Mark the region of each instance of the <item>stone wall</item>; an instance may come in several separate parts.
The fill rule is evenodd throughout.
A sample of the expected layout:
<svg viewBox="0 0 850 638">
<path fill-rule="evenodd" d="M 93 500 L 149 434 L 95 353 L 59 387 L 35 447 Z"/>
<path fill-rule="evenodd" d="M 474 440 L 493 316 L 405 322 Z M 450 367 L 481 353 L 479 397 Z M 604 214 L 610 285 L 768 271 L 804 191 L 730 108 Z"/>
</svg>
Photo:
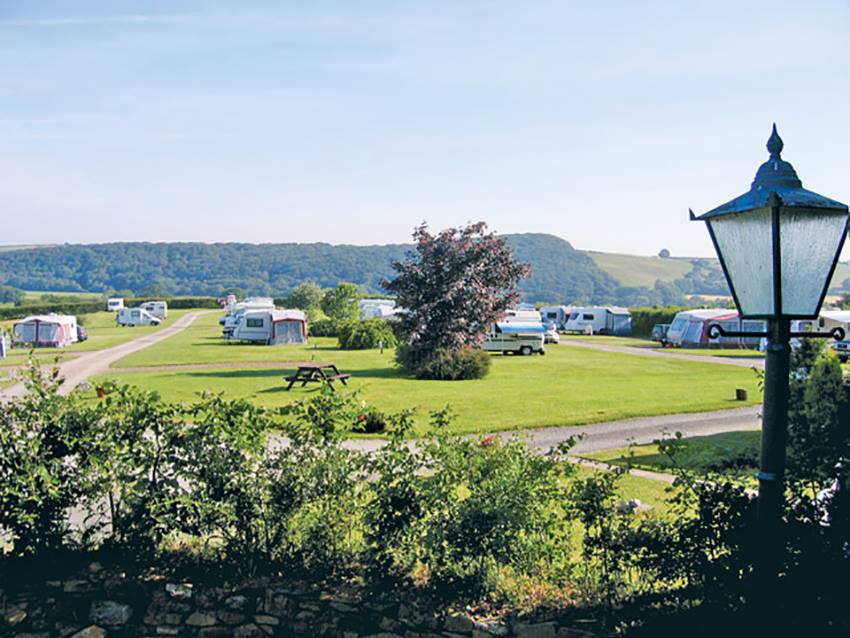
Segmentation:
<svg viewBox="0 0 850 638">
<path fill-rule="evenodd" d="M 564 626 L 556 620 L 535 621 L 507 619 L 491 620 L 476 618 L 464 613 L 442 611 L 409 594 L 378 595 L 356 590 L 314 590 L 298 589 L 266 579 L 259 579 L 240 586 L 216 587 L 152 578 L 128 578 L 125 574 L 104 569 L 97 563 L 92 563 L 87 570 L 64 580 L 46 581 L 14 591 L 0 591 L 0 635 L 16 638 L 83 638 L 167 636 L 194 638 L 265 638 L 269 636 L 331 636 L 345 638 L 478 638 L 504 637 L 527 638 L 592 638 L 595 634 L 587 630 Z"/>
</svg>

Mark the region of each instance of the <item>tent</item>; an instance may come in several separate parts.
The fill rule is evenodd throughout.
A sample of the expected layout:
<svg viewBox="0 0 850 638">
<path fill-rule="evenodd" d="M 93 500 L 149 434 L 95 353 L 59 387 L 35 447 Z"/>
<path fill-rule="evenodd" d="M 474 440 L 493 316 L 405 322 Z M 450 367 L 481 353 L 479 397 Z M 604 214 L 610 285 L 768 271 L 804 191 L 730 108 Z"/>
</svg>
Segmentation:
<svg viewBox="0 0 850 638">
<path fill-rule="evenodd" d="M 272 327 L 269 345 L 303 344 L 307 344 L 307 322 L 305 313 L 299 310 L 275 310 L 271 311 L 271 323 Z"/>
<path fill-rule="evenodd" d="M 726 331 L 747 332 L 763 332 L 767 329 L 765 322 L 761 320 L 741 320 L 737 312 L 727 309 L 697 309 L 677 313 L 667 333 L 667 340 L 670 345 L 685 347 L 702 347 L 755 348 L 759 346 L 760 336 L 746 337 L 720 337 L 713 340 L 709 335 L 709 325 L 717 324 Z"/>
<path fill-rule="evenodd" d="M 16 322 L 13 327 L 13 345 L 24 345 L 36 347 L 65 347 L 77 341 L 77 321 L 75 316 L 67 315 L 52 314 L 31 316 Z"/>
</svg>

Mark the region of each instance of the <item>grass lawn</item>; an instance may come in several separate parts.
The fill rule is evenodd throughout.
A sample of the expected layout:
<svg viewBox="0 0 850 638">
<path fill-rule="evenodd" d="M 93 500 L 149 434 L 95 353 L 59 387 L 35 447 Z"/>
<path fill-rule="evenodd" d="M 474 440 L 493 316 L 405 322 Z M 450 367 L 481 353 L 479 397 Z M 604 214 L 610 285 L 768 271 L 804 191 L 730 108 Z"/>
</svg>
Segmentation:
<svg viewBox="0 0 850 638">
<path fill-rule="evenodd" d="M 709 348 L 702 349 L 690 348 L 664 348 L 658 343 L 645 338 L 601 335 L 587 335 L 563 334 L 560 339 L 608 345 L 624 346 L 648 349 L 675 354 L 682 354 L 704 356 L 764 359 L 765 354 L 753 349 L 731 349 Z"/>
<path fill-rule="evenodd" d="M 739 407 L 748 403 L 734 401 L 734 388 L 746 388 L 754 404 L 760 397 L 755 376 L 749 369 L 669 359 L 649 359 L 644 357 L 554 345 L 547 348 L 548 355 L 526 357 L 493 355 L 491 373 L 483 380 L 454 382 L 421 381 L 403 376 L 393 365 L 393 351 L 345 351 L 338 349 L 335 339 L 314 338 L 308 346 L 259 346 L 228 344 L 221 341 L 216 312 L 200 317 L 192 326 L 171 338 L 118 361 L 111 378 L 156 391 L 168 400 L 192 400 L 202 390 L 224 391 L 227 397 L 245 398 L 266 406 L 280 406 L 317 392 L 315 384 L 285 392 L 283 377 L 291 368 L 287 361 L 332 361 L 352 376 L 348 389 L 358 391 L 359 398 L 382 410 L 392 412 L 415 406 L 420 429 L 426 424 L 429 412 L 449 404 L 457 416 L 457 431 L 476 432 L 587 423 L 638 416 Z M 166 365 L 223 364 L 219 369 L 169 370 Z M 120 371 L 121 367 L 153 367 L 151 371 Z M 273 368 L 249 367 L 252 362 L 272 362 Z"/>
<path fill-rule="evenodd" d="M 74 357 L 76 353 L 87 352 L 106 349 L 159 330 L 171 323 L 191 310 L 180 309 L 169 311 L 168 318 L 158 326 L 118 327 L 115 323 L 114 313 L 104 311 L 79 316 L 88 333 L 88 340 L 81 342 L 75 343 L 65 348 L 38 348 L 34 350 L 35 356 L 44 362 L 51 362 L 58 354 L 65 360 Z M 26 363 L 30 350 L 22 348 L 10 349 L 7 359 L 0 360 L 0 366 L 22 365 Z M 10 332 L 14 321 L 4 321 L 1 326 Z"/>
<path fill-rule="evenodd" d="M 760 444 L 760 430 L 749 430 L 682 439 L 682 451 L 678 458 L 678 463 L 683 467 L 700 473 L 719 472 L 733 476 L 742 476 L 751 477 L 756 470 Z M 627 465 L 649 470 L 668 471 L 675 466 L 668 456 L 659 452 L 658 446 L 653 444 L 600 451 L 581 455 L 586 458 L 618 465 Z"/>
</svg>

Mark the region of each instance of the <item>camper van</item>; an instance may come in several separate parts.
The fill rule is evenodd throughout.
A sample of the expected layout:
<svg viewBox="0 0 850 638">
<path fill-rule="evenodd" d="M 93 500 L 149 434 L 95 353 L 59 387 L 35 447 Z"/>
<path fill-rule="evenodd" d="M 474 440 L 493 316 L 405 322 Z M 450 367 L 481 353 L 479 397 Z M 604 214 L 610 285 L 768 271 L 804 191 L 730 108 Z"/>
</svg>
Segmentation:
<svg viewBox="0 0 850 638">
<path fill-rule="evenodd" d="M 132 326 L 151 325 L 155 326 L 160 324 L 160 319 L 151 315 L 148 311 L 141 308 L 120 308 L 116 316 L 116 321 L 118 326 Z"/>
<path fill-rule="evenodd" d="M 545 355 L 544 343 L 545 331 L 541 323 L 534 324 L 524 323 L 510 323 L 504 322 L 494 324 L 487 338 L 482 345 L 482 349 L 489 352 L 500 352 L 504 355 L 510 354 L 529 355 L 535 353 Z"/>
<path fill-rule="evenodd" d="M 168 315 L 168 306 L 166 301 L 150 301 L 141 304 L 139 307 L 145 310 L 153 316 L 162 320 L 166 319 Z"/>
<path fill-rule="evenodd" d="M 558 330 L 564 330 L 573 308 L 566 306 L 547 306 L 541 308 L 539 313 L 541 321 L 547 326 L 552 325 Z"/>
<path fill-rule="evenodd" d="M 307 344 L 307 324 L 305 314 L 299 310 L 260 309 L 246 311 L 239 315 L 233 330 L 227 338 L 232 340 L 272 345 Z"/>
<path fill-rule="evenodd" d="M 124 307 L 124 299 L 116 297 L 114 298 L 109 298 L 107 301 L 107 311 L 113 312 L 118 310 Z"/>
<path fill-rule="evenodd" d="M 604 307 L 583 307 L 573 308 L 569 318 L 566 323 L 565 330 L 572 332 L 610 335 L 627 336 L 632 334 L 631 315 L 627 308 L 608 306 Z"/>
</svg>

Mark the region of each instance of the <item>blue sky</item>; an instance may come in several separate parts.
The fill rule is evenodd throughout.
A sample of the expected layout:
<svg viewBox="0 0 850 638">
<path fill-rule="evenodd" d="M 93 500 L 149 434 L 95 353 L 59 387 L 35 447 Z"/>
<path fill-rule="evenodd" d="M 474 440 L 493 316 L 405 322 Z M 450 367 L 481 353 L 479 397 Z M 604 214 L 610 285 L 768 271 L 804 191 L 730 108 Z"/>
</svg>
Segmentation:
<svg viewBox="0 0 850 638">
<path fill-rule="evenodd" d="M 64 2 L 0 1 L 0 244 L 137 240 L 371 243 L 408 241 L 413 226 L 425 219 L 436 229 L 482 218 L 500 232 L 552 232 L 583 248 L 654 255 L 663 246 L 680 255 L 712 255 L 704 226 L 687 221 L 687 208 L 703 212 L 746 190 L 762 160 L 771 122 L 777 121 L 791 160 L 807 187 L 847 203 L 850 195 L 850 2 L 524 2 L 493 0 L 415 1 Z"/>
</svg>

